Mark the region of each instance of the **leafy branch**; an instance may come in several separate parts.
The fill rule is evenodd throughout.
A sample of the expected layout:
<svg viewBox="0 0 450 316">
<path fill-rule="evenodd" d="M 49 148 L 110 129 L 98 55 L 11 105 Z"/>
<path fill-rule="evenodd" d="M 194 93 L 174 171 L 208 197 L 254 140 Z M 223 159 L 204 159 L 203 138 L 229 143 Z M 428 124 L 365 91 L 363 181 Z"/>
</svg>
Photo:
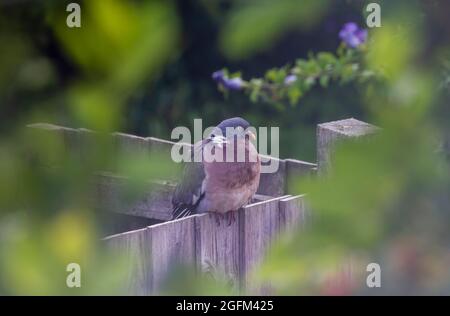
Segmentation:
<svg viewBox="0 0 450 316">
<path fill-rule="evenodd" d="M 321 52 L 314 54 L 310 53 L 307 59 L 297 59 L 294 64 L 268 70 L 262 78 L 253 78 L 247 81 L 242 79 L 239 73 L 229 74 L 226 69 L 215 72 L 212 77 L 218 84 L 221 91 L 227 94 L 229 90 L 240 90 L 248 94 L 251 102 L 263 101 L 271 103 L 277 103 L 288 100 L 291 105 L 297 104 L 300 98 L 315 86 L 319 85 L 325 88 L 331 83 L 336 82 L 343 84 L 352 81 L 364 82 L 377 76 L 375 72 L 365 68 L 363 63 L 366 46 L 367 31 L 360 29 L 353 23 L 346 23 L 340 33 L 342 42 L 335 53 Z"/>
</svg>

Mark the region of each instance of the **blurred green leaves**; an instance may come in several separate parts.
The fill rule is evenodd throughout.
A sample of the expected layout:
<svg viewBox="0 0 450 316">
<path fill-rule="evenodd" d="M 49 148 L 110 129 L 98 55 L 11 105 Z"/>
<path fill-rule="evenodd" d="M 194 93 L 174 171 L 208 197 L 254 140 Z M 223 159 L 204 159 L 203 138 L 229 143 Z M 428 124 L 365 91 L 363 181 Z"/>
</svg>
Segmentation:
<svg viewBox="0 0 450 316">
<path fill-rule="evenodd" d="M 32 99 L 33 104 L 58 102 L 66 122 L 73 127 L 86 127 L 97 131 L 60 128 L 42 125 L 37 128 L 25 127 L 28 122 L 62 120 L 57 114 L 42 106 L 16 123 L 0 141 L 0 293 L 39 295 L 116 294 L 123 293 L 127 270 L 125 264 L 129 259 L 112 254 L 101 239 L 107 230 L 94 200 L 94 175 L 100 171 L 118 172 L 133 179 L 132 188 L 134 193 L 142 191 L 148 180 L 175 171 L 154 154 L 150 160 L 149 155 L 133 155 L 127 152 L 118 152 L 112 136 L 106 132 L 121 130 L 126 101 L 138 87 L 155 79 L 166 63 L 176 56 L 179 37 L 178 17 L 172 2 L 164 1 L 133 2 L 118 0 L 82 2 L 82 27 L 71 29 L 66 26 L 66 13 L 64 3 L 50 2 L 35 5 L 36 13 L 45 13 L 47 22 L 65 54 L 68 63 L 76 69 L 76 75 L 57 93 L 46 97 L 45 101 Z M 10 18 L 10 28 L 2 24 L 0 38 L 8 43 L 0 53 L 0 90 L 23 91 L 43 90 L 55 80 L 60 80 L 54 72 L 56 63 L 42 56 L 27 37 L 19 35 L 21 21 Z M 82 288 L 70 290 L 66 285 L 66 265 L 72 262 L 80 264 L 82 269 Z M 7 82 L 14 78 L 13 85 Z"/>
<path fill-rule="evenodd" d="M 103 294 L 116 295 L 122 293 L 123 285 L 126 279 L 125 258 L 112 254 L 100 244 L 99 237 L 96 233 L 93 218 L 86 214 L 90 213 L 80 210 L 64 210 L 57 216 L 42 226 L 27 221 L 25 216 L 15 216 L 15 220 L 3 218 L 0 228 L 8 233 L 3 234 L 0 243 L 0 251 L 4 254 L 0 258 L 1 279 L 0 290 L 1 294 L 20 295 L 94 295 Z M 66 284 L 66 279 L 69 274 L 66 270 L 66 266 L 73 262 L 81 265 L 81 288 L 69 288 Z"/>
<path fill-rule="evenodd" d="M 276 40 L 281 35 L 288 30 L 298 27 L 306 30 L 314 24 L 319 22 L 326 11 L 328 7 L 328 1 L 324 0 L 308 0 L 304 1 L 286 0 L 270 1 L 272 0 L 252 0 L 250 1 L 236 1 L 235 6 L 222 32 L 220 45 L 224 53 L 231 59 L 243 59 L 248 57 L 257 52 L 270 47 Z"/>
<path fill-rule="evenodd" d="M 413 33 L 411 29 L 408 29 L 408 25 L 385 21 L 383 27 L 374 29 L 371 35 L 373 37 L 371 41 L 372 44 L 368 50 L 367 59 L 369 66 L 380 71 L 388 78 L 395 79 L 408 65 L 417 50 L 417 34 Z"/>
<path fill-rule="evenodd" d="M 10 123 L 13 128 L 0 138 L 0 294 L 123 294 L 128 258 L 114 256 L 105 249 L 102 240 L 104 227 L 92 199 L 92 178 L 96 171 L 112 171 L 131 179 L 125 198 L 134 199 L 147 189 L 149 178 L 165 178 L 175 172 L 163 152 L 115 151 L 115 144 L 106 132 L 121 130 L 128 114 L 125 101 L 137 91 L 151 89 L 151 83 L 171 60 L 180 54 L 181 25 L 176 7 L 171 1 L 149 1 L 99 0 L 82 2 L 82 29 L 68 29 L 65 24 L 66 11 L 60 1 L 46 1 L 44 5 L 33 3 L 33 8 L 47 15 L 48 32 L 57 39 L 54 44 L 65 60 L 52 61 L 45 53 L 41 39 L 30 39 L 21 30 L 23 23 L 19 16 L 7 19 L 3 12 L 0 21 L 0 37 L 3 45 L 0 51 L 0 92 L 2 96 L 2 108 L 20 106 L 10 95 L 39 91 L 45 92 L 38 98 L 32 94 L 26 99 L 38 108 L 32 113 Z M 298 193 L 306 193 L 314 215 L 309 227 L 281 240 L 272 250 L 260 271 L 255 271 L 254 277 L 270 283 L 277 294 L 323 294 L 329 279 L 338 275 L 350 257 L 357 256 L 353 266 L 357 275 L 372 261 L 384 262 L 386 289 L 395 284 L 395 295 L 405 290 L 448 292 L 448 240 L 450 172 L 447 162 L 433 144 L 448 128 L 445 115 L 440 115 L 441 127 L 431 115 L 441 97 L 436 72 L 442 65 L 432 65 L 433 47 L 423 48 L 427 42 L 422 36 L 421 11 L 409 1 L 383 2 L 383 27 L 372 30 L 362 60 L 358 52 L 339 47 L 336 54 L 322 52 L 297 61 L 293 65 L 269 70 L 263 78 L 249 80 L 251 101 L 256 101 L 274 85 L 282 85 L 291 71 L 300 79 L 274 99 L 285 97 L 293 104 L 315 85 L 327 87 L 335 80 L 344 83 L 356 79 L 366 82 L 376 72 L 382 73 L 384 81 L 370 82 L 359 90 L 365 89 L 364 119 L 383 128 L 380 133 L 360 142 L 339 144 L 334 157 L 332 172 L 324 178 L 298 180 Z M 309 27 L 321 22 L 331 6 L 331 1 L 254 0 L 233 2 L 220 33 L 219 46 L 229 60 L 242 60 L 271 47 L 288 31 L 297 28 L 307 31 Z M 203 277 L 199 281 L 188 269 L 174 272 L 165 289 L 167 294 L 235 294 L 224 281 Z M 336 101 L 319 93 L 311 103 L 326 104 L 327 114 L 308 111 L 298 112 L 313 124 L 320 120 L 336 119 L 348 111 L 349 93 Z M 31 121 L 56 121 L 75 127 L 87 127 L 101 132 L 82 131 L 76 138 L 67 137 L 67 129 L 55 136 L 22 127 Z M 71 261 L 80 262 L 83 270 L 82 289 L 66 288 L 66 266 Z M 58 63 L 71 66 L 73 73 L 59 91 L 46 94 L 46 88 L 59 79 Z M 300 118 L 289 113 L 291 126 L 285 126 L 285 133 L 290 133 L 292 147 L 305 147 L 298 134 L 287 129 L 295 127 L 304 134 Z M 213 110 L 207 107 L 187 113 L 188 117 Z M 340 112 L 333 110 L 334 105 L 347 106 Z M 274 120 L 269 112 L 260 121 Z M 172 95 L 171 82 L 164 85 Z M 360 289 L 351 287 L 351 293 L 360 293 Z M 185 83 L 183 92 L 192 88 Z M 49 110 L 48 104 L 59 105 Z M 330 64 L 335 71 L 329 74 Z M 392 10 L 384 10 L 385 3 Z M 182 104 L 183 98 L 174 101 Z"/>
<path fill-rule="evenodd" d="M 122 124 L 121 115 L 123 108 L 123 104 L 116 94 L 117 91 L 109 93 L 109 89 L 105 89 L 97 86 L 92 87 L 83 85 L 84 86 L 76 86 L 68 93 L 70 108 L 72 111 L 74 118 L 78 120 L 83 126 L 100 131 L 112 131 Z"/>
<path fill-rule="evenodd" d="M 365 266 L 370 262 L 382 262 L 383 284 L 379 293 L 413 293 L 418 294 L 444 292 L 449 281 L 443 282 L 437 271 L 429 266 L 446 259 L 447 254 L 434 245 L 442 243 L 447 244 L 449 236 L 445 231 L 450 214 L 444 191 L 448 191 L 450 170 L 444 156 L 437 151 L 435 139 L 437 131 L 430 116 L 438 91 L 435 77 L 428 71 L 413 62 L 422 48 L 420 34 L 414 32 L 420 23 L 412 25 L 399 21 L 384 21 L 383 27 L 375 31 L 368 47 L 367 62 L 377 71 L 383 72 L 386 82 L 369 85 L 366 104 L 372 115 L 372 121 L 383 128 L 377 134 L 352 142 L 339 142 L 333 157 L 333 168 L 327 175 L 313 179 L 298 180 L 298 192 L 306 192 L 314 218 L 306 230 L 299 228 L 293 237 L 280 241 L 270 254 L 260 271 L 261 280 L 273 282 L 277 293 L 316 294 L 327 292 L 327 283 L 324 277 L 328 272 L 338 279 L 338 293 L 370 293 L 365 290 Z M 339 281 L 340 270 L 356 255 L 358 259 L 351 264 L 354 275 L 351 285 Z"/>
<path fill-rule="evenodd" d="M 173 54 L 178 38 L 178 30 L 177 19 L 171 2 L 153 1 L 138 4 L 127 1 L 117 0 L 106 0 L 104 1 L 87 1 L 83 7 L 83 24 L 81 28 L 69 29 L 65 24 L 63 15 L 59 15 L 55 18 L 51 18 L 51 22 L 59 39 L 63 44 L 67 51 L 84 70 L 89 77 L 95 80 L 107 79 L 111 87 L 119 90 L 114 92 L 126 92 L 144 79 L 150 74 L 155 74 Z"/>
<path fill-rule="evenodd" d="M 177 54 L 178 36 L 178 20 L 171 2 L 153 1 L 141 3 L 136 3 L 120 0 L 107 0 L 103 1 L 88 1 L 83 4 L 82 23 L 82 28 L 68 28 L 65 24 L 65 15 L 54 12 L 47 17 L 59 40 L 74 63 L 80 66 L 83 71 L 83 82 L 73 86 L 72 90 L 68 92 L 70 104 L 74 115 L 83 126 L 101 131 L 112 131 L 119 126 L 124 103 L 133 91 L 144 82 L 154 79 L 162 68 L 171 58 Z"/>
</svg>

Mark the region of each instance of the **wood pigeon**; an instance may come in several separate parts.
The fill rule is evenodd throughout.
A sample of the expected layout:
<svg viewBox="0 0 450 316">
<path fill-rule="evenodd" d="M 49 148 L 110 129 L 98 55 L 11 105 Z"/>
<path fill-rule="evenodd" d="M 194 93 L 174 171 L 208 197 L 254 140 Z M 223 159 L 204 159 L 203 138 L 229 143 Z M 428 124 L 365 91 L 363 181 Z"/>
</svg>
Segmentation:
<svg viewBox="0 0 450 316">
<path fill-rule="evenodd" d="M 172 197 L 173 211 L 173 219 L 179 218 L 193 214 L 209 212 L 215 213 L 217 224 L 220 225 L 220 220 L 227 213 L 229 225 L 235 220 L 235 211 L 248 204 L 257 190 L 260 178 L 260 160 L 257 150 L 250 140 L 255 140 L 255 135 L 249 130 L 250 124 L 242 118 L 234 117 L 223 121 L 213 129 L 208 138 L 198 141 L 194 146 L 190 156 L 194 157 L 197 152 L 200 162 L 193 161 L 186 163 L 181 181 L 177 186 Z"/>
</svg>

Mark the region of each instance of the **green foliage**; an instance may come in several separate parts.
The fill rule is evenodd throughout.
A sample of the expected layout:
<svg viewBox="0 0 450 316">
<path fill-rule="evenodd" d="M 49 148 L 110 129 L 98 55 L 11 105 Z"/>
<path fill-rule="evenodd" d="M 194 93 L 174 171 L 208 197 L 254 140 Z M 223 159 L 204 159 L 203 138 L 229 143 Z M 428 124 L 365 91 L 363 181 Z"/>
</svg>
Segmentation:
<svg viewBox="0 0 450 316">
<path fill-rule="evenodd" d="M 448 193 L 450 189 L 450 171 L 444 155 L 436 150 L 434 138 L 445 137 L 442 131 L 438 132 L 430 119 L 432 107 L 436 106 L 434 95 L 438 90 L 432 79 L 418 71 L 412 62 L 422 47 L 416 46 L 407 50 L 396 50 L 397 44 L 389 38 L 394 34 L 399 42 L 403 42 L 412 37 L 405 25 L 390 21 L 382 32 L 376 36 L 369 49 L 373 50 L 372 60 L 378 63 L 382 61 L 388 72 L 389 85 L 376 86 L 368 93 L 367 100 L 374 122 L 383 129 L 365 140 L 338 143 L 330 172 L 320 178 L 297 180 L 298 192 L 306 192 L 313 219 L 307 228 L 296 231 L 294 235 L 282 240 L 269 255 L 259 274 L 260 281 L 271 281 L 278 293 L 317 294 L 330 294 L 375 293 L 364 285 L 367 274 L 365 268 L 370 261 L 380 263 L 382 268 L 382 287 L 376 293 L 389 294 L 410 293 L 414 294 L 447 293 L 450 276 L 444 268 L 447 263 L 445 246 L 450 238 L 446 224 L 450 218 L 448 203 Z M 350 283 L 341 278 L 348 262 L 352 262 L 353 279 Z M 404 33 L 394 33 L 400 27 Z M 406 77 L 408 84 L 403 84 Z"/>
<path fill-rule="evenodd" d="M 248 81 L 244 81 L 243 90 L 249 95 L 251 102 L 263 101 L 274 104 L 287 100 L 292 106 L 296 105 L 303 96 L 317 85 L 326 88 L 333 83 L 345 84 L 351 81 L 357 81 L 361 83 L 378 78 L 377 72 L 366 68 L 364 64 L 364 52 L 366 48 L 362 46 L 356 50 L 348 48 L 342 43 L 336 54 L 328 52 L 322 52 L 315 54 L 311 53 L 307 59 L 297 59 L 293 66 L 287 66 L 269 69 L 265 74 L 263 78 L 253 78 Z M 227 91 L 226 87 L 220 86 L 221 91 Z"/>
<path fill-rule="evenodd" d="M 171 2 L 153 1 L 139 4 L 121 0 L 83 1 L 82 29 L 68 29 L 65 24 L 66 12 L 64 2 L 48 2 L 30 5 L 39 13 L 42 20 L 55 36 L 58 44 L 72 64 L 79 67 L 79 73 L 69 84 L 45 99 L 45 104 L 58 102 L 62 112 L 49 111 L 46 106 L 38 107 L 21 120 L 12 123 L 13 128 L 0 139 L 0 242 L 0 293 L 4 295 L 64 295 L 123 294 L 130 258 L 112 253 L 101 239 L 109 229 L 92 198 L 94 175 L 99 171 L 109 171 L 131 178 L 131 189 L 123 199 L 135 197 L 147 187 L 149 179 L 166 178 L 175 170 L 156 154 L 151 157 L 124 153 L 118 155 L 107 133 L 122 129 L 122 115 L 126 99 L 147 80 L 152 79 L 173 56 L 178 42 L 178 19 Z M 0 66 L 0 93 L 8 99 L 10 89 L 16 93 L 25 87 L 25 93 L 48 89 L 56 78 L 54 61 L 39 56 L 32 44 L 23 35 L 10 38 L 19 28 L 12 27 L 24 21 L 8 17 L 11 24 L 7 28 L 2 26 L 0 38 L 7 43 Z M 64 135 L 25 127 L 29 123 L 54 121 L 59 113 L 64 113 L 69 125 L 94 129 L 99 132 L 79 139 L 80 143 L 67 143 L 68 139 Z M 67 266 L 71 261 L 81 265 L 81 288 L 70 289 L 66 286 Z M 13 76 L 16 69 L 24 68 L 10 86 L 5 78 Z M 40 100 L 32 97 L 30 102 L 35 106 Z M 9 37 L 5 37 L 6 30 L 10 31 Z"/>
<path fill-rule="evenodd" d="M 270 1 L 272 0 L 253 0 L 251 1 L 237 1 L 223 30 L 221 36 L 221 47 L 227 56 L 234 59 L 241 59 L 249 56 L 272 45 L 281 34 L 286 31 L 295 27 L 307 29 L 318 22 L 328 9 L 328 0 L 308 0 L 304 1 L 286 0 Z"/>
<path fill-rule="evenodd" d="M 255 125 L 280 125 L 285 157 L 314 159 L 314 124 L 354 115 L 383 128 L 380 134 L 365 141 L 338 144 L 331 174 L 321 178 L 297 180 L 298 193 L 305 193 L 314 217 L 306 229 L 299 229 L 276 244 L 254 277 L 270 283 L 276 294 L 329 294 L 326 284 L 349 258 L 354 259 L 355 284 L 341 284 L 339 294 L 373 294 L 365 288 L 366 265 L 370 262 L 381 262 L 383 288 L 375 294 L 447 294 L 450 282 L 448 253 L 450 212 L 448 70 L 441 77 L 442 60 L 448 60 L 448 42 L 436 49 L 427 39 L 449 24 L 437 11 L 425 22 L 416 1 L 383 1 L 383 28 L 372 30 L 366 46 L 354 50 L 340 44 L 335 53 L 326 51 L 312 54 L 283 67 L 270 69 L 262 77 L 245 80 L 244 90 L 256 106 L 232 92 L 224 102 L 211 83 L 209 73 L 228 60 L 245 60 L 248 69 L 267 69 L 266 65 L 252 61 L 250 57 L 277 44 L 287 31 L 309 32 L 314 25 L 325 25 L 331 11 L 339 19 L 349 14 L 343 8 L 355 7 L 361 12 L 360 2 L 302 1 L 235 1 L 228 12 L 212 1 L 205 1 L 191 11 L 177 10 L 172 1 L 135 1 L 117 0 L 83 1 L 83 28 L 66 29 L 64 1 L 53 1 L 0 4 L 0 107 L 3 111 L 0 141 L 0 295 L 22 294 L 35 295 L 122 294 L 131 258 L 125 254 L 116 258 L 104 245 L 105 222 L 92 200 L 92 176 L 100 170 L 113 172 L 130 178 L 131 186 L 123 198 L 132 200 L 147 188 L 148 180 L 169 177 L 174 172 L 165 157 L 156 155 L 116 153 L 106 132 L 129 129 L 168 139 L 169 126 L 191 123 L 193 117 L 201 117 L 212 124 L 220 118 L 237 114 L 246 117 Z M 167 294 L 235 294 L 224 279 L 198 278 L 189 270 L 180 270 L 169 280 L 165 289 Z M 91 140 L 70 147 L 65 136 L 38 132 L 24 125 L 41 121 L 98 130 Z M 65 284 L 66 266 L 70 261 L 82 264 L 82 289 L 68 289 Z M 308 42 L 307 50 L 323 47 L 324 41 Z M 284 103 L 297 104 L 301 99 L 303 107 L 285 108 Z M 289 85 L 284 83 L 291 74 L 298 78 Z M 368 82 L 364 85 L 340 85 L 350 82 Z M 240 77 L 241 73 L 233 73 L 229 78 Z M 223 55 L 215 51 L 216 43 Z M 152 98 L 144 97 L 151 90 Z"/>
</svg>

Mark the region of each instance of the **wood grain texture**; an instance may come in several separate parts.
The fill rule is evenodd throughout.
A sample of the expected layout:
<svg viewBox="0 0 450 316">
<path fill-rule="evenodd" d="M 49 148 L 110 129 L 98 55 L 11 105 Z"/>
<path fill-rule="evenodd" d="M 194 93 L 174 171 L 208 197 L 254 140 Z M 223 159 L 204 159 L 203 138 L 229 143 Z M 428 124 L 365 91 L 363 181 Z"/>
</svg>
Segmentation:
<svg viewBox="0 0 450 316">
<path fill-rule="evenodd" d="M 240 246 L 241 234 L 239 229 L 240 225 L 240 218 L 236 215 L 236 221 L 229 226 L 225 219 L 221 221 L 219 227 L 213 214 L 204 214 L 195 216 L 197 266 L 200 271 L 218 280 L 225 281 L 233 290 L 239 290 L 240 266 Z"/>
<path fill-rule="evenodd" d="M 126 264 L 125 269 L 126 270 L 128 283 L 124 284 L 123 293 L 125 295 L 149 295 L 152 291 L 152 277 L 153 273 L 151 267 L 151 236 L 150 236 L 147 228 L 146 228 L 119 234 L 107 237 L 104 239 L 107 245 L 114 251 L 115 255 L 120 257 L 121 260 L 125 260 Z"/>
<path fill-rule="evenodd" d="M 240 263 L 242 286 L 249 294 L 270 294 L 270 287 L 263 285 L 256 284 L 252 273 L 261 263 L 268 250 L 279 234 L 280 225 L 279 206 L 279 200 L 288 196 L 284 196 L 249 205 L 239 211 L 241 252 L 241 263 Z"/>
<path fill-rule="evenodd" d="M 138 216 L 128 215 L 112 212 L 106 212 L 101 214 L 101 218 L 99 219 L 101 224 L 98 232 L 105 236 L 113 235 L 145 228 L 149 226 L 158 224 L 163 221 Z"/>
<path fill-rule="evenodd" d="M 319 174 L 325 174 L 330 168 L 332 158 L 335 147 L 337 141 L 348 139 L 356 139 L 375 133 L 380 130 L 378 127 L 352 118 L 320 124 L 317 127 L 317 148 L 318 170 Z"/>
<path fill-rule="evenodd" d="M 307 222 L 308 214 L 305 207 L 303 196 L 289 197 L 285 195 L 290 189 L 290 179 L 305 177 L 315 173 L 317 165 L 292 159 L 278 159 L 270 156 L 270 160 L 277 159 L 280 168 L 274 173 L 265 173 L 261 175 L 261 182 L 253 203 L 238 211 L 235 222 L 230 225 L 217 226 L 214 215 L 206 214 L 196 215 L 172 221 L 172 209 L 171 200 L 175 184 L 170 181 L 150 181 L 143 191 L 136 195 L 128 196 L 126 192 L 133 191 L 132 180 L 110 173 L 100 172 L 94 176 L 96 191 L 96 197 L 99 207 L 118 213 L 166 221 L 146 228 L 107 237 L 105 241 L 126 258 L 129 276 L 129 282 L 124 289 L 124 294 L 132 294 L 145 295 L 158 293 L 172 268 L 184 264 L 196 265 L 198 270 L 218 278 L 226 278 L 234 288 L 241 287 L 251 294 L 270 294 L 270 285 L 253 283 L 252 273 L 260 264 L 272 244 L 282 231 L 292 229 Z M 39 124 L 31 127 L 62 135 L 67 150 L 73 150 L 72 156 L 79 155 L 82 161 L 94 159 L 93 154 L 98 148 L 99 142 L 104 144 L 107 149 L 111 145 L 115 154 L 120 152 L 128 154 L 159 155 L 169 159 L 171 151 L 175 143 L 150 137 L 145 138 L 121 133 L 103 134 L 83 129 L 70 129 L 51 125 Z M 339 136 L 334 135 L 335 131 L 326 126 L 320 128 L 324 129 L 323 146 L 327 150 Z M 353 137 L 351 133 L 342 137 Z M 192 146 L 187 143 L 179 146 Z M 180 165 L 174 162 L 174 167 Z"/>
<path fill-rule="evenodd" d="M 280 230 L 285 231 L 291 231 L 296 229 L 300 227 L 304 227 L 309 219 L 309 213 L 307 212 L 305 200 L 305 195 L 299 195 L 297 196 L 290 196 L 279 201 L 280 215 Z"/>
<path fill-rule="evenodd" d="M 225 220 L 221 220 L 221 225 L 217 226 L 216 220 L 213 214 L 201 214 L 151 226 L 147 228 L 108 237 L 104 239 L 127 258 L 129 279 L 126 289 L 127 293 L 143 295 L 158 293 L 172 269 L 181 264 L 195 264 L 200 272 L 209 274 L 216 278 L 228 281 L 230 286 L 237 290 L 240 284 L 249 294 L 270 294 L 270 284 L 255 284 L 251 274 L 259 265 L 266 254 L 269 248 L 278 236 L 281 230 L 285 230 L 289 227 L 295 227 L 295 223 L 304 220 L 303 196 L 291 197 L 284 196 L 249 205 L 240 210 L 235 222 L 228 226 Z"/>
<path fill-rule="evenodd" d="M 152 219 L 168 221 L 172 219 L 172 204 L 171 200 L 175 187 L 175 183 L 160 181 L 149 181 L 147 189 L 140 195 L 131 199 L 126 197 L 126 192 L 132 188 L 132 184 L 127 178 L 109 173 L 97 173 L 94 178 L 95 188 L 96 186 L 95 202 L 98 208 L 102 210 Z M 272 197 L 258 194 L 254 196 L 254 201 L 257 202 L 272 198 Z"/>
<path fill-rule="evenodd" d="M 151 226 L 147 228 L 151 238 L 151 262 L 152 286 L 153 294 L 157 294 L 164 284 L 169 272 L 178 267 L 183 266 L 194 266 L 196 253 L 195 248 L 195 220 L 193 215 L 182 219 L 168 222 Z"/>
<path fill-rule="evenodd" d="M 168 220 L 172 219 L 172 206 L 171 199 L 175 186 L 167 182 L 148 182 L 148 186 L 137 196 L 128 197 L 126 193 L 132 188 L 132 184 L 126 177 L 122 177 L 106 173 L 98 173 L 95 178 L 96 185 L 97 189 L 96 202 L 100 209 L 125 214 L 160 220 Z"/>
<path fill-rule="evenodd" d="M 101 152 L 106 152 L 115 159 L 119 158 L 119 154 L 123 154 L 135 157 L 140 154 L 149 157 L 149 164 L 152 164 L 152 158 L 158 159 L 159 158 L 164 159 L 165 162 L 173 165 L 173 172 L 167 175 L 167 180 L 178 181 L 182 170 L 180 164 L 169 159 L 172 149 L 176 150 L 181 147 L 184 151 L 192 148 L 192 144 L 182 143 L 177 143 L 152 137 L 141 137 L 118 132 L 110 134 L 105 134 L 82 128 L 75 129 L 44 123 L 29 124 L 28 127 L 40 130 L 45 130 L 51 133 L 59 134 L 63 135 L 68 148 L 72 151 L 71 156 L 81 158 L 81 163 L 90 162 L 94 159 L 100 148 L 102 148 Z M 263 164 L 269 164 L 277 161 L 279 166 L 276 172 L 272 173 L 262 173 L 257 193 L 263 195 L 275 197 L 281 196 L 290 192 L 289 183 L 290 178 L 307 176 L 316 169 L 314 164 L 291 159 L 280 159 L 264 155 L 261 155 Z M 106 168 L 100 171 L 116 172 L 114 168 Z"/>
<path fill-rule="evenodd" d="M 269 164 L 271 160 L 277 160 L 279 165 L 277 171 L 273 173 L 261 173 L 260 179 L 260 183 L 257 192 L 258 194 L 271 196 L 273 197 L 277 197 L 285 195 L 285 190 L 286 168 L 285 162 L 284 160 L 266 156 L 265 160 L 262 159 L 261 164 Z"/>
</svg>

